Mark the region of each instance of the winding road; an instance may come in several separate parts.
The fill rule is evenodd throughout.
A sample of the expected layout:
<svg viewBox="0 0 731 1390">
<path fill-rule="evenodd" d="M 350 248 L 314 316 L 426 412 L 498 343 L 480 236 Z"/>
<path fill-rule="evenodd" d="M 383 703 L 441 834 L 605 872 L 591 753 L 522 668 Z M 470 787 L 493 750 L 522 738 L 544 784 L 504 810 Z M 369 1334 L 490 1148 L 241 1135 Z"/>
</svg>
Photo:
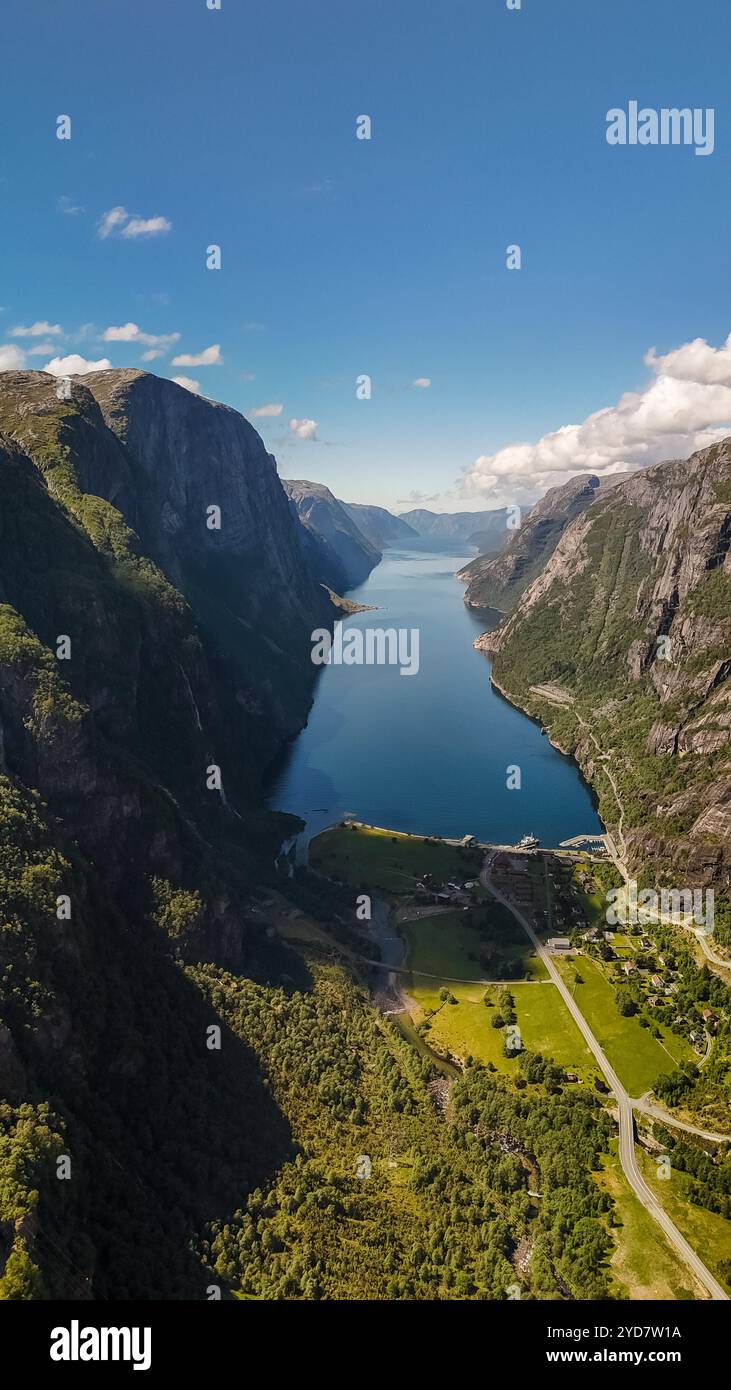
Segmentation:
<svg viewBox="0 0 731 1390">
<path fill-rule="evenodd" d="M 633 1102 L 585 1019 L 550 955 L 521 911 L 495 887 L 490 878 L 491 855 L 487 855 L 480 879 L 483 887 L 499 902 L 509 910 L 522 927 L 560 994 L 616 1099 L 619 1113 L 619 1152 L 622 1169 L 629 1184 L 642 1204 L 661 1228 L 670 1243 L 712 1299 L 728 1301 L 728 1295 L 672 1221 L 646 1182 L 639 1169 L 635 1152 Z M 640 1101 L 636 1107 L 651 1115 L 652 1109 Z M 548 918 L 550 930 L 550 895 L 547 891 Z"/>
</svg>

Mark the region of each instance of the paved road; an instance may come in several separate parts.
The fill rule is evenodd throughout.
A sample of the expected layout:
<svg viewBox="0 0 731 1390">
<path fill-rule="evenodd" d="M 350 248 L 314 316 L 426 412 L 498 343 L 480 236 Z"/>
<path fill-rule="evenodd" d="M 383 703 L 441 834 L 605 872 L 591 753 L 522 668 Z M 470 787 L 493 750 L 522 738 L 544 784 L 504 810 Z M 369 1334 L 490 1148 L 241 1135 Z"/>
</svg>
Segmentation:
<svg viewBox="0 0 731 1390">
<path fill-rule="evenodd" d="M 520 923 L 542 961 L 601 1070 L 617 1101 L 619 1113 L 619 1154 L 624 1174 L 637 1197 L 662 1229 L 669 1241 L 713 1300 L 728 1301 L 728 1295 L 669 1217 L 645 1181 L 637 1164 L 634 1141 L 634 1126 L 632 1101 L 578 1007 L 550 955 L 521 911 L 495 888 L 489 877 L 489 855 L 481 875 L 482 885 L 507 908 Z M 549 918 L 550 926 L 550 898 L 547 897 Z"/>
<path fill-rule="evenodd" d="M 678 1129 L 714 1143 L 731 1143 L 731 1134 L 722 1134 L 705 1130 L 669 1116 L 662 1108 L 642 1099 L 631 1099 L 631 1104 L 633 1109 L 660 1121 L 672 1129 Z"/>
</svg>

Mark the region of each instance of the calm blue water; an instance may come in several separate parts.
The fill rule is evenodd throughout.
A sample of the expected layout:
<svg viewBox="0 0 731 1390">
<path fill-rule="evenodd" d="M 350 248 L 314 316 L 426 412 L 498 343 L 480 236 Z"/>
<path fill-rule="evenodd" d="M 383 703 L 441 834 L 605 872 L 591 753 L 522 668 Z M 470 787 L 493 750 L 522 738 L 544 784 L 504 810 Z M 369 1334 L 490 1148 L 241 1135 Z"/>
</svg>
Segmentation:
<svg viewBox="0 0 731 1390">
<path fill-rule="evenodd" d="M 370 823 L 408 831 L 453 836 L 469 835 L 510 844 L 529 831 L 549 846 L 578 833 L 601 833 L 602 827 L 576 765 L 553 749 L 537 725 L 507 703 L 489 684 L 489 659 L 472 649 L 473 639 L 490 624 L 467 611 L 455 572 L 475 554 L 449 549 L 389 550 L 365 583 L 348 595 L 355 601 L 377 605 L 377 610 L 346 617 L 343 627 L 419 628 L 419 674 L 401 677 L 397 666 L 324 666 L 309 722 L 277 769 L 269 789 L 269 806 L 299 814 L 312 834 L 349 814 Z M 507 790 L 506 769 L 510 763 L 521 767 L 522 789 Z"/>
</svg>

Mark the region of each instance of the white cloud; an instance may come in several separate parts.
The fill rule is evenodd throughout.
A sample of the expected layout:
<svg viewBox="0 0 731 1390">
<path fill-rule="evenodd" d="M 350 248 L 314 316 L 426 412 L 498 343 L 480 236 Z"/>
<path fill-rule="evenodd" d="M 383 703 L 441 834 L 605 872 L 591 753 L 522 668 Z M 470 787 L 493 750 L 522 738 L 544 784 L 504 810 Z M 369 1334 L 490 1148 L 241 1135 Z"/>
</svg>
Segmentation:
<svg viewBox="0 0 731 1390">
<path fill-rule="evenodd" d="M 103 214 L 97 225 L 97 234 L 101 239 L 105 239 L 113 234 L 129 219 L 129 215 L 124 208 L 120 206 L 112 209 Z"/>
<path fill-rule="evenodd" d="M 655 374 L 644 390 L 625 393 L 616 404 L 594 412 L 580 424 L 567 424 L 531 443 L 519 442 L 480 457 L 466 471 L 462 489 L 509 499 L 529 497 L 584 471 L 602 476 L 629 471 L 671 458 L 682 458 L 725 437 L 731 430 L 731 335 L 723 347 L 715 349 L 699 338 L 659 357 L 652 348 L 644 358 Z"/>
<path fill-rule="evenodd" d="M 412 382 L 412 386 L 422 389 L 426 389 L 432 386 L 432 380 L 427 377 L 419 377 Z"/>
<path fill-rule="evenodd" d="M 102 335 L 102 340 L 106 342 L 121 342 L 144 346 L 150 349 L 142 355 L 142 361 L 149 361 L 164 355 L 165 351 L 174 346 L 179 340 L 181 335 L 177 332 L 166 334 L 156 335 L 144 332 L 134 322 L 129 322 L 124 325 L 118 326 L 111 326 L 105 329 Z"/>
<path fill-rule="evenodd" d="M 703 339 L 698 338 L 663 356 L 657 356 L 655 348 L 651 348 L 645 357 L 645 363 L 658 373 L 680 380 L 689 380 L 710 385 L 722 384 L 731 387 L 731 333 L 722 348 L 714 349 Z"/>
<path fill-rule="evenodd" d="M 397 499 L 397 505 L 419 506 L 427 503 L 432 503 L 440 499 L 445 494 L 437 493 L 428 495 L 418 490 L 411 490 L 407 497 L 403 499 Z"/>
<path fill-rule="evenodd" d="M 131 214 L 123 206 L 117 206 L 104 213 L 97 224 L 97 236 L 104 240 L 112 236 L 119 236 L 129 239 L 153 236 L 168 232 L 172 229 L 172 224 L 168 218 L 158 215 L 147 219 Z"/>
<path fill-rule="evenodd" d="M 10 331 L 10 336 L 17 337 L 44 337 L 61 335 L 63 331 L 61 326 L 57 324 L 53 325 L 45 321 L 37 321 L 30 326 L 18 325 Z"/>
<path fill-rule="evenodd" d="M 55 351 L 56 345 L 48 341 L 26 349 L 27 356 L 47 356 Z"/>
<path fill-rule="evenodd" d="M 276 417 L 280 416 L 283 410 L 283 404 L 279 403 L 268 403 L 253 409 L 249 412 L 252 417 Z"/>
<path fill-rule="evenodd" d="M 249 382 L 254 381 L 256 378 L 255 374 L 250 372 L 242 372 L 241 375 L 243 381 Z"/>
<path fill-rule="evenodd" d="M 309 419 L 300 419 L 292 418 L 289 422 L 290 431 L 299 439 L 311 441 L 315 441 L 317 437 L 316 431 L 318 426 L 316 421 Z"/>
<path fill-rule="evenodd" d="M 200 394 L 200 383 L 189 377 L 183 375 L 172 378 L 173 382 L 195 394 Z"/>
<path fill-rule="evenodd" d="M 196 354 L 182 354 L 173 358 L 173 365 L 192 367 L 197 366 L 222 365 L 224 360 L 221 353 L 219 344 L 215 344 Z"/>
<path fill-rule="evenodd" d="M 78 215 L 86 211 L 82 206 L 74 204 L 73 200 L 65 194 L 57 199 L 57 211 L 65 215 L 72 216 Z"/>
<path fill-rule="evenodd" d="M 165 217 L 159 215 L 154 217 L 146 219 L 134 216 L 123 228 L 121 234 L 125 238 L 132 238 L 154 236 L 171 231 L 172 227 L 171 221 Z"/>
<path fill-rule="evenodd" d="M 77 354 L 71 354 L 64 357 L 57 357 L 48 362 L 42 370 L 55 376 L 61 377 L 86 374 L 92 372 L 110 369 L 112 365 L 109 359 L 105 358 L 95 361 L 86 359 Z"/>
<path fill-rule="evenodd" d="M 21 370 L 25 364 L 25 353 L 15 345 L 7 345 L 0 345 L 0 371 Z"/>
</svg>

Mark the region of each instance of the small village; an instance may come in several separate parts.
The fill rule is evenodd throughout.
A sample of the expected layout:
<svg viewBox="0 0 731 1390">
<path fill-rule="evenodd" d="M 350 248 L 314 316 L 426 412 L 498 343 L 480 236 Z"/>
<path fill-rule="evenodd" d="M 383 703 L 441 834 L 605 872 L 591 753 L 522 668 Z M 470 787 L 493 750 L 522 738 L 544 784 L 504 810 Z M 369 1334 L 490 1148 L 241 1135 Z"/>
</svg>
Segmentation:
<svg viewBox="0 0 731 1390">
<path fill-rule="evenodd" d="M 593 959 L 617 992 L 617 1008 L 628 1016 L 636 1015 L 659 1037 L 661 1024 L 686 1038 L 699 1059 L 707 1056 L 721 1019 L 713 1009 L 694 1007 L 684 1013 L 677 1004 L 678 972 L 676 959 L 670 950 L 659 950 L 646 924 L 609 925 L 603 891 L 595 863 L 572 852 L 537 849 L 532 846 L 496 850 L 491 859 L 491 878 L 497 888 L 528 916 L 552 956 L 579 960 L 583 956 Z M 418 905 L 453 910 L 477 905 L 483 895 L 478 877 L 455 878 L 442 882 L 427 872 L 415 884 L 414 899 Z M 464 850 L 476 847 L 471 836 L 460 841 Z"/>
</svg>

